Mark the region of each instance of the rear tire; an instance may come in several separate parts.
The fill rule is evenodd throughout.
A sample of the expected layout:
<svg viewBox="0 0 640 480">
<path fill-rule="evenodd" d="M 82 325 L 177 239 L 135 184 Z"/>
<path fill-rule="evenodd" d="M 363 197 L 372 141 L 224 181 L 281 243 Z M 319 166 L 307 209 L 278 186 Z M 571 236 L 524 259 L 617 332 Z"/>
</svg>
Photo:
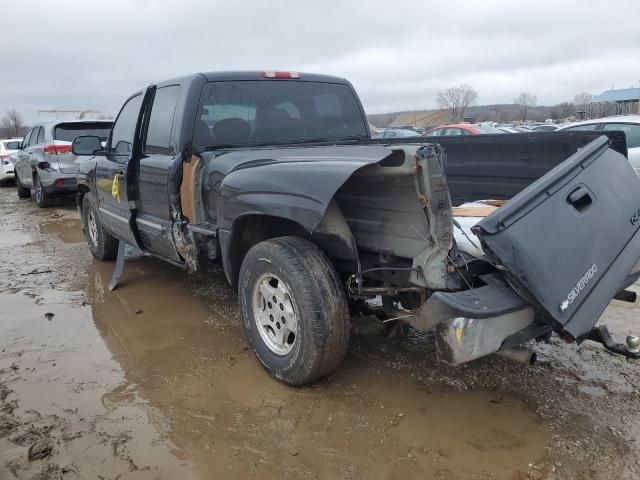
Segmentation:
<svg viewBox="0 0 640 480">
<path fill-rule="evenodd" d="M 102 223 L 98 212 L 97 201 L 92 193 L 88 193 L 83 196 L 82 211 L 82 229 L 93 257 L 101 261 L 111 261 L 115 259 L 117 255 L 118 245 L 118 239 L 109 234 Z"/>
<path fill-rule="evenodd" d="M 15 181 L 17 186 L 17 190 L 18 198 L 22 199 L 29 198 L 30 198 L 31 194 L 31 192 L 29 188 L 27 188 L 23 187 L 21 182 L 18 176 L 17 171 L 15 174 Z"/>
<path fill-rule="evenodd" d="M 350 332 L 349 312 L 344 288 L 334 267 L 321 249 L 310 241 L 297 237 L 280 237 L 261 242 L 251 248 L 245 257 L 241 267 L 238 292 L 245 331 L 251 347 L 264 368 L 276 378 L 289 385 L 302 385 L 318 379 L 334 371 L 342 361 L 347 351 Z"/>
<path fill-rule="evenodd" d="M 49 207 L 51 204 L 51 198 L 46 192 L 42 184 L 38 174 L 36 173 L 34 176 L 34 198 L 38 207 L 43 208 Z"/>
</svg>

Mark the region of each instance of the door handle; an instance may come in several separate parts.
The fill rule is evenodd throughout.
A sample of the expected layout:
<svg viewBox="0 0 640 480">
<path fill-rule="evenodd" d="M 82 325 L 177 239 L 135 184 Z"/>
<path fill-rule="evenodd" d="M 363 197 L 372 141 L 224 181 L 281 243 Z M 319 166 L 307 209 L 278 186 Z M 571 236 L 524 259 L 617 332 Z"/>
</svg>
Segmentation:
<svg viewBox="0 0 640 480">
<path fill-rule="evenodd" d="M 591 195 L 588 189 L 584 186 L 580 186 L 572 191 L 567 198 L 568 203 L 570 204 L 580 213 L 584 212 L 588 208 L 590 207 L 593 202 Z"/>
<path fill-rule="evenodd" d="M 115 175 L 117 176 L 124 177 L 125 175 L 125 171 L 123 170 L 120 170 L 116 171 Z"/>
</svg>

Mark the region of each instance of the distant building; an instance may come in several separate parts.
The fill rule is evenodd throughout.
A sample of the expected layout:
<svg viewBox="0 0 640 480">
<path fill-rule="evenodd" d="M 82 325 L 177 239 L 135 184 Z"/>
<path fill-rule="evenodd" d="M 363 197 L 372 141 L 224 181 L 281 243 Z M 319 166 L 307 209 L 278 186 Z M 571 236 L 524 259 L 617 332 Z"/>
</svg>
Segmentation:
<svg viewBox="0 0 640 480">
<path fill-rule="evenodd" d="M 624 89 L 616 89 L 608 90 L 599 95 L 594 96 L 591 104 L 596 104 L 599 111 L 599 116 L 628 114 L 635 113 L 640 113 L 640 88 L 628 88 Z"/>
</svg>

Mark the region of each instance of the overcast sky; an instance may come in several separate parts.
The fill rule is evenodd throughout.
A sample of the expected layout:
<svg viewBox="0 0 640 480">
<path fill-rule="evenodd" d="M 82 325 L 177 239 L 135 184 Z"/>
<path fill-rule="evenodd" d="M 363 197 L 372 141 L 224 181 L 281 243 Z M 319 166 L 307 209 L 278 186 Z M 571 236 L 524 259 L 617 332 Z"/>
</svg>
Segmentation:
<svg viewBox="0 0 640 480">
<path fill-rule="evenodd" d="M 479 92 L 478 104 L 509 103 L 523 90 L 536 94 L 540 105 L 572 100 L 581 90 L 596 94 L 612 87 L 620 88 L 640 85 L 640 1 L 503 1 L 409 2 L 397 1 L 269 0 L 97 1 L 92 0 L 23 2 L 0 0 L 2 11 L 0 81 L 0 114 L 14 107 L 31 123 L 39 119 L 38 109 L 94 109 L 113 116 L 130 93 L 152 82 L 196 71 L 281 69 L 333 74 L 348 78 L 356 87 L 368 113 L 434 108 L 437 91 L 466 82 Z"/>
</svg>

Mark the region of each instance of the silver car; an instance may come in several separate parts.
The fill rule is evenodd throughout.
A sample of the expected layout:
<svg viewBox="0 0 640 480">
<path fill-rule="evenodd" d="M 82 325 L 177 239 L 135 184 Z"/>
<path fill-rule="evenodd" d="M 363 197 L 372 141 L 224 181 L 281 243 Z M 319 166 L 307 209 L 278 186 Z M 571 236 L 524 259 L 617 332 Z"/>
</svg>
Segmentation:
<svg viewBox="0 0 640 480">
<path fill-rule="evenodd" d="M 15 170 L 15 179 L 18 189 L 19 198 L 30 198 L 32 190 L 34 199 L 39 207 L 45 207 L 50 205 L 53 197 L 76 192 L 76 176 L 78 163 L 82 161 L 82 157 L 76 157 L 71 150 L 72 141 L 78 136 L 87 135 L 97 136 L 106 141 L 112 125 L 111 121 L 83 120 L 73 121 L 53 121 L 36 124 L 25 136 L 16 155 Z"/>
<path fill-rule="evenodd" d="M 613 116 L 579 122 L 561 126 L 557 131 L 574 131 L 585 130 L 608 131 L 622 131 L 625 133 L 628 150 L 628 158 L 630 163 L 638 175 L 640 175 L 640 115 L 628 115 L 624 116 Z"/>
</svg>

